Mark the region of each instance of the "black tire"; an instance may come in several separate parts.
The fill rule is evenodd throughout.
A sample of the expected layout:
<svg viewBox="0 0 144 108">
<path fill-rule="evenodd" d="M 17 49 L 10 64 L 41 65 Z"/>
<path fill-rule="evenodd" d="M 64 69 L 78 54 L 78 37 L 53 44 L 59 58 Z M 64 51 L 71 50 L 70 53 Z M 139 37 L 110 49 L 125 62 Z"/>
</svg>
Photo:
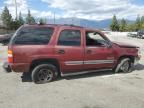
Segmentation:
<svg viewBox="0 0 144 108">
<path fill-rule="evenodd" d="M 32 79 L 33 82 L 37 84 L 42 84 L 50 82 L 56 78 L 58 74 L 57 68 L 53 65 L 51 64 L 41 64 L 37 66 L 33 69 L 33 70 L 31 75 Z"/>
<path fill-rule="evenodd" d="M 123 73 L 127 73 L 132 71 L 132 68 L 133 64 L 131 60 L 129 59 L 131 58 L 121 58 L 118 63 L 117 66 L 112 70 L 116 73 L 123 72 Z"/>
</svg>

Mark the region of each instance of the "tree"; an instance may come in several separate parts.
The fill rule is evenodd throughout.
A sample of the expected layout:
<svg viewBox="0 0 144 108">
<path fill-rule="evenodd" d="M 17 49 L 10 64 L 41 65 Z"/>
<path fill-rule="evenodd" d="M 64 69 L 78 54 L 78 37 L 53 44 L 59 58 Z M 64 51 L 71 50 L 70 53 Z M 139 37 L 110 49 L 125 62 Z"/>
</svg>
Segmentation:
<svg viewBox="0 0 144 108">
<path fill-rule="evenodd" d="M 10 27 L 12 27 L 9 29 L 13 30 L 16 30 L 17 29 L 22 25 L 24 24 L 24 20 L 21 14 L 21 13 L 20 11 L 18 19 L 16 18 L 15 20 L 11 21 Z"/>
<path fill-rule="evenodd" d="M 136 32 L 137 31 L 141 29 L 141 19 L 139 15 L 138 15 L 135 23 L 136 28 Z"/>
<path fill-rule="evenodd" d="M 4 25 L 7 29 L 8 29 L 12 28 L 9 26 L 11 26 L 12 18 L 11 14 L 10 14 L 8 9 L 5 5 L 5 7 L 2 13 L 1 18 Z"/>
<path fill-rule="evenodd" d="M 136 27 L 134 23 L 131 23 L 127 25 L 127 31 L 132 32 L 136 30 Z"/>
<path fill-rule="evenodd" d="M 144 16 L 142 16 L 141 19 L 141 24 L 144 24 Z"/>
<path fill-rule="evenodd" d="M 46 24 L 46 19 L 40 18 L 39 23 L 42 24 Z"/>
<path fill-rule="evenodd" d="M 142 16 L 141 19 L 141 29 L 144 29 L 144 16 Z"/>
<path fill-rule="evenodd" d="M 39 21 L 40 24 L 44 24 L 44 21 L 41 17 Z"/>
<path fill-rule="evenodd" d="M 16 30 L 21 26 L 18 20 L 13 20 L 12 22 L 11 20 L 10 29 L 12 30 Z"/>
<path fill-rule="evenodd" d="M 45 24 L 47 24 L 47 19 L 45 17 L 44 20 Z"/>
<path fill-rule="evenodd" d="M 111 22 L 110 29 L 113 31 L 119 31 L 119 24 L 117 20 L 116 15 L 114 15 L 112 19 L 112 24 Z"/>
<path fill-rule="evenodd" d="M 127 23 L 125 19 L 123 19 L 121 20 L 120 29 L 121 33 L 122 32 L 126 31 L 127 25 Z"/>
<path fill-rule="evenodd" d="M 20 11 L 18 21 L 20 26 L 24 24 L 24 20 Z"/>
<path fill-rule="evenodd" d="M 30 10 L 28 10 L 28 13 L 26 19 L 26 23 L 29 24 L 34 24 L 35 23 L 35 19 L 34 18 L 31 14 Z"/>
</svg>

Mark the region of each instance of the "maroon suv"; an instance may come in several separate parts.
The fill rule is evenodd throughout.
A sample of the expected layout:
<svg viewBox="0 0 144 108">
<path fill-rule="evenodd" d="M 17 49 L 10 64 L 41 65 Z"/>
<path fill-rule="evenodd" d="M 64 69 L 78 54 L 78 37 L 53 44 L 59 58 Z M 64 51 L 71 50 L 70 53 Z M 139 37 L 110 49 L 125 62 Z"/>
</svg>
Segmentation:
<svg viewBox="0 0 144 108">
<path fill-rule="evenodd" d="M 8 62 L 11 69 L 16 72 L 31 72 L 32 80 L 36 83 L 44 83 L 49 82 L 56 78 L 58 75 L 63 76 L 74 75 L 92 72 L 108 70 L 112 70 L 115 72 L 130 72 L 131 68 L 136 61 L 140 59 L 139 51 L 138 47 L 121 43 L 115 43 L 110 41 L 103 33 L 98 30 L 75 26 L 61 25 L 24 25 L 18 29 L 12 38 L 8 47 Z"/>
</svg>

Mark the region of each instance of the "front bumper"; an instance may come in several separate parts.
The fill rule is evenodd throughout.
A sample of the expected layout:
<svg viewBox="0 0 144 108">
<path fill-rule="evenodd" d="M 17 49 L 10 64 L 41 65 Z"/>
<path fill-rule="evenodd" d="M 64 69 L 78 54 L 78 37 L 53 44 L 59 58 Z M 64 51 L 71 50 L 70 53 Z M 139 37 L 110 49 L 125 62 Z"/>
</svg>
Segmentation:
<svg viewBox="0 0 144 108">
<path fill-rule="evenodd" d="M 141 56 L 137 56 L 139 57 L 135 57 L 134 64 L 135 65 L 137 65 L 139 63 Z"/>
<path fill-rule="evenodd" d="M 8 73 L 12 72 L 12 71 L 8 62 L 4 62 L 3 65 L 3 69 L 6 70 L 4 71 Z"/>
</svg>

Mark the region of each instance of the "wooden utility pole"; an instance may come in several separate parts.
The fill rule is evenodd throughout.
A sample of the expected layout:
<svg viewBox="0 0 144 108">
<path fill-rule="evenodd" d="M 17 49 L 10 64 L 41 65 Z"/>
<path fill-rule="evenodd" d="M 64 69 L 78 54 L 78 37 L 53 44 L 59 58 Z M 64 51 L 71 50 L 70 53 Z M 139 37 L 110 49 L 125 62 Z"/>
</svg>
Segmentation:
<svg viewBox="0 0 144 108">
<path fill-rule="evenodd" d="M 56 23 L 55 18 L 55 11 L 54 14 L 54 25 Z"/>
<path fill-rule="evenodd" d="M 14 0 L 15 4 L 15 10 L 16 14 L 15 12 L 16 16 L 16 21 L 18 19 L 17 8 L 17 2 L 18 1 Z"/>
</svg>

